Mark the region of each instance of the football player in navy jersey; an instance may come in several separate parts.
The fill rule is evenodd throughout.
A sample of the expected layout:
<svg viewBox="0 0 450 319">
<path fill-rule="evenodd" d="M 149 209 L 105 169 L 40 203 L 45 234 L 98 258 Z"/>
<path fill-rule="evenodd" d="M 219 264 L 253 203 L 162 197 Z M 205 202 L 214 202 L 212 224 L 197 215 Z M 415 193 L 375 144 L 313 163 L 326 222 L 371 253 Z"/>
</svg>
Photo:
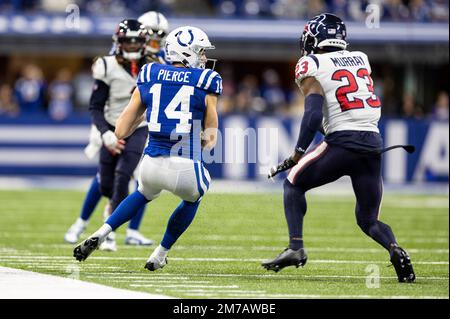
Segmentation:
<svg viewBox="0 0 450 319">
<path fill-rule="evenodd" d="M 309 21 L 305 27 L 300 43 L 302 56 L 298 62 L 295 72 L 295 80 L 305 97 L 305 110 L 296 147 L 292 156 L 279 165 L 277 170 L 271 171 L 270 178 L 280 171 L 292 168 L 284 184 L 284 208 L 289 230 L 289 247 L 274 259 L 263 263 L 263 267 L 277 272 L 285 267 L 304 265 L 308 259 L 303 244 L 303 221 L 307 207 L 305 193 L 309 190 L 334 181 L 343 176 L 350 176 L 356 199 L 356 215 L 357 223 L 364 233 L 369 236 L 388 251 L 400 282 L 414 282 L 415 276 L 409 255 L 398 245 L 391 227 L 379 220 L 383 187 L 381 175 L 381 153 L 389 149 L 382 149 L 382 141 L 377 124 L 381 114 L 381 102 L 374 92 L 370 63 L 366 54 L 359 51 L 347 51 L 346 28 L 341 19 L 331 14 L 321 14 Z M 310 151 L 306 152 L 315 135 L 320 129 L 325 135 L 324 141 Z"/>
<path fill-rule="evenodd" d="M 218 73 L 205 67 L 207 60 L 205 51 L 214 48 L 204 31 L 194 27 L 186 26 L 175 29 L 168 35 L 165 46 L 166 56 L 172 65 L 149 63 L 142 68 L 138 77 L 137 87 L 128 105 L 117 121 L 115 133 L 118 140 L 125 138 L 130 135 L 146 116 L 149 132 L 149 141 L 141 166 L 138 190 L 126 198 L 111 215 L 102 227 L 74 249 L 74 257 L 80 261 L 84 260 L 104 241 L 108 234 L 133 217 L 137 210 L 148 202 L 158 197 L 162 190 L 170 191 L 182 200 L 171 216 L 161 243 L 150 256 L 145 266 L 150 272 L 166 266 L 168 251 L 191 223 L 195 216 L 201 200 L 209 187 L 210 177 L 202 161 L 202 149 L 210 150 L 215 146 L 217 137 L 218 118 L 216 108 L 217 98 L 222 92 L 222 79 Z"/>
</svg>

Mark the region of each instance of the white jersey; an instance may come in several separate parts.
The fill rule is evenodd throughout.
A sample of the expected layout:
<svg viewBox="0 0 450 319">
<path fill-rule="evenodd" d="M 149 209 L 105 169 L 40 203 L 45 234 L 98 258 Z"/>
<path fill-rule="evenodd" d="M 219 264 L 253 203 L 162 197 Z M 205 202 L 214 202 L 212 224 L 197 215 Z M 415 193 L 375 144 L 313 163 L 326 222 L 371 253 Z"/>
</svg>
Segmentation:
<svg viewBox="0 0 450 319">
<path fill-rule="evenodd" d="M 381 113 L 381 104 L 379 99 L 374 93 L 373 82 L 370 76 L 371 70 L 367 55 L 364 52 L 343 50 L 334 52 L 321 54 L 311 55 L 303 57 L 298 61 L 295 72 L 295 81 L 299 85 L 302 80 L 307 77 L 314 77 L 321 85 L 325 94 L 325 101 L 323 107 L 323 126 L 324 130 L 327 135 L 336 131 L 351 130 L 379 132 L 378 123 Z"/>
<path fill-rule="evenodd" d="M 137 77 L 135 78 L 124 69 L 117 61 L 116 56 L 105 56 L 96 60 L 92 67 L 93 78 L 97 80 L 101 80 L 109 86 L 109 96 L 104 109 L 104 113 L 105 119 L 110 125 L 115 126 L 117 120 L 120 115 L 128 103 L 136 86 L 136 81 Z M 137 127 L 142 127 L 147 124 L 143 122 Z"/>
</svg>

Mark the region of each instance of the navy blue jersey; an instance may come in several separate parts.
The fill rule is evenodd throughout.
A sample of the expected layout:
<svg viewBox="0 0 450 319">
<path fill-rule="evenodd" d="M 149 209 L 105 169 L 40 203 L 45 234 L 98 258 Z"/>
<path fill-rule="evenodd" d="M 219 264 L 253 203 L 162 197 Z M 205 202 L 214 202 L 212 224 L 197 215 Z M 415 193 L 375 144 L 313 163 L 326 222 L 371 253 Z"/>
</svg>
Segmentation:
<svg viewBox="0 0 450 319">
<path fill-rule="evenodd" d="M 155 63 L 149 63 L 142 68 L 138 77 L 137 85 L 140 91 L 141 99 L 147 110 L 147 119 L 149 130 L 149 143 L 144 153 L 153 157 L 160 156 L 179 156 L 197 160 L 201 160 L 201 139 L 200 134 L 203 127 L 203 121 L 206 108 L 205 99 L 207 94 L 215 94 L 220 95 L 222 91 L 222 79 L 218 73 L 209 69 L 182 68 Z"/>
</svg>

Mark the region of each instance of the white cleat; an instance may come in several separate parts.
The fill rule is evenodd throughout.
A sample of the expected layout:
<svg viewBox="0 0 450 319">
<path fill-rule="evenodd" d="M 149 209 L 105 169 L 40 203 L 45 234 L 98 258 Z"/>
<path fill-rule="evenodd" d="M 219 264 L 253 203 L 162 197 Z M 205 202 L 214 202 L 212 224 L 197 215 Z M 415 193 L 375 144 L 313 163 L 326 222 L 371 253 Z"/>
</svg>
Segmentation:
<svg viewBox="0 0 450 319">
<path fill-rule="evenodd" d="M 131 229 L 127 229 L 127 234 L 125 239 L 125 243 L 126 245 L 145 246 L 149 246 L 154 244 L 154 241 L 150 239 L 143 236 L 139 231 Z"/>
<path fill-rule="evenodd" d="M 117 251 L 116 238 L 115 232 L 110 232 L 103 242 L 100 244 L 99 249 L 103 251 L 108 251 L 115 252 Z"/>
<path fill-rule="evenodd" d="M 145 268 L 149 270 L 150 271 L 155 271 L 155 270 L 163 268 L 168 262 L 167 263 L 167 258 L 168 250 L 159 245 L 151 255 L 147 261 Z"/>
<path fill-rule="evenodd" d="M 87 222 L 83 221 L 79 219 L 69 228 L 64 237 L 64 241 L 71 244 L 76 244 L 79 240 L 81 234 L 85 231 Z"/>
</svg>

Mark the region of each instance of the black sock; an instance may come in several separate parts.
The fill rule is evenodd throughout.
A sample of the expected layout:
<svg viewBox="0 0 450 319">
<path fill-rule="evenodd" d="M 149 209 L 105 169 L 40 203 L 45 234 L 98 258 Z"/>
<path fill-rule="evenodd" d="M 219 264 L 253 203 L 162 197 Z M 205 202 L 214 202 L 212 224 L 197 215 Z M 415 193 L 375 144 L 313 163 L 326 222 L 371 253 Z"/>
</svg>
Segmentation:
<svg viewBox="0 0 450 319">
<path fill-rule="evenodd" d="M 293 185 L 286 179 L 284 183 L 284 207 L 286 220 L 288 225 L 289 233 L 289 248 L 295 250 L 303 248 L 303 220 L 306 213 L 307 206 L 305 196 L 301 189 Z"/>
</svg>

